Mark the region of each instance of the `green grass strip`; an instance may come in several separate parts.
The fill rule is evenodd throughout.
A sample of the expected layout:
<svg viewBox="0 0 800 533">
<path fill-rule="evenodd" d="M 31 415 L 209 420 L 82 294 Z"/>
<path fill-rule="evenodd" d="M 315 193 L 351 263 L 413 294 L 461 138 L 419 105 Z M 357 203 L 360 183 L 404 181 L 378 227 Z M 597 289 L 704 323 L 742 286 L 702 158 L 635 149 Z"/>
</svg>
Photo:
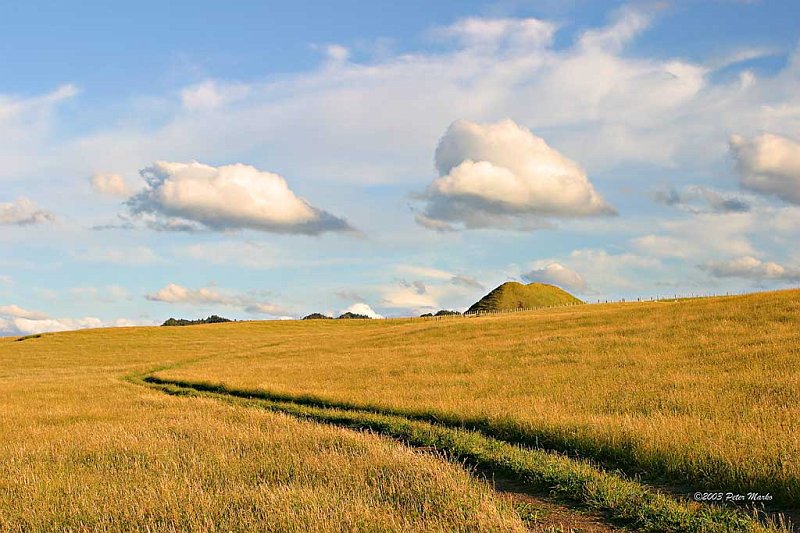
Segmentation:
<svg viewBox="0 0 800 533">
<path fill-rule="evenodd" d="M 713 457 L 708 457 L 704 462 L 705 466 L 700 472 L 683 468 L 681 464 L 672 464 L 667 456 L 653 455 L 644 458 L 637 456 L 635 446 L 609 446 L 601 441 L 588 440 L 570 432 L 556 432 L 550 429 L 528 427 L 522 428 L 512 420 L 464 417 L 432 410 L 395 408 L 369 404 L 331 400 L 311 394 L 292 395 L 273 392 L 261 389 L 231 388 L 221 384 L 209 382 L 165 379 L 150 374 L 146 379 L 150 383 L 177 384 L 199 390 L 244 398 L 255 398 L 279 402 L 288 402 L 315 407 L 358 411 L 402 417 L 411 420 L 422 421 L 457 429 L 463 429 L 482 433 L 488 437 L 513 444 L 568 455 L 574 458 L 589 460 L 602 465 L 606 468 L 625 472 L 628 476 L 670 482 L 676 485 L 691 484 L 695 490 L 717 492 L 721 486 L 742 494 L 754 491 L 754 487 L 771 493 L 776 499 L 773 503 L 788 508 L 795 508 L 798 501 L 790 489 L 777 483 L 772 477 L 764 476 L 754 479 L 742 479 Z"/>
<path fill-rule="evenodd" d="M 587 461 L 574 459 L 558 454 L 508 443 L 475 431 L 448 427 L 395 415 L 332 407 L 323 407 L 290 401 L 266 399 L 258 396 L 249 397 L 242 391 L 235 393 L 220 388 L 147 377 L 142 380 L 148 386 L 173 395 L 216 398 L 237 404 L 271 410 L 314 421 L 352 429 L 372 431 L 418 447 L 432 447 L 458 459 L 486 469 L 511 475 L 525 482 L 533 491 L 550 494 L 554 497 L 575 502 L 642 531 L 679 532 L 752 532 L 785 531 L 782 527 L 772 524 L 766 525 L 738 510 L 681 501 L 649 489 L 638 483 L 599 469 Z"/>
</svg>

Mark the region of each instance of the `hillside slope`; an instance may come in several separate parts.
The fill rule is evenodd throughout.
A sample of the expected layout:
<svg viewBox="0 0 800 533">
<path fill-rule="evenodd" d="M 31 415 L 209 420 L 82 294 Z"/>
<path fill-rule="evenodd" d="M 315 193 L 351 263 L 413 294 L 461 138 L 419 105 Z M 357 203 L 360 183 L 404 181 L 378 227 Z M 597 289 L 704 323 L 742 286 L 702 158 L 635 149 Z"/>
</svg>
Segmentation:
<svg viewBox="0 0 800 533">
<path fill-rule="evenodd" d="M 156 374 L 161 378 L 201 383 L 221 383 L 238 390 L 259 390 L 308 399 L 312 396 L 342 405 L 407 413 L 485 429 L 505 437 L 514 436 L 526 444 L 578 455 L 637 476 L 646 471 L 655 477 L 702 490 L 720 487 L 746 494 L 751 486 L 774 497 L 774 502 L 796 509 L 800 496 L 800 356 L 800 289 L 779 292 L 673 301 L 568 306 L 494 316 L 436 321 L 410 319 L 343 321 L 237 323 L 213 328 L 161 328 L 183 334 L 229 332 L 230 337 L 249 343 L 224 355 Z M 214 344 L 204 339 L 205 350 L 221 350 L 222 340 Z"/>
<path fill-rule="evenodd" d="M 498 311 L 583 303 L 582 301 L 556 286 L 540 283 L 532 283 L 525 285 L 518 282 L 506 282 L 496 288 L 470 307 L 467 313 Z"/>
</svg>

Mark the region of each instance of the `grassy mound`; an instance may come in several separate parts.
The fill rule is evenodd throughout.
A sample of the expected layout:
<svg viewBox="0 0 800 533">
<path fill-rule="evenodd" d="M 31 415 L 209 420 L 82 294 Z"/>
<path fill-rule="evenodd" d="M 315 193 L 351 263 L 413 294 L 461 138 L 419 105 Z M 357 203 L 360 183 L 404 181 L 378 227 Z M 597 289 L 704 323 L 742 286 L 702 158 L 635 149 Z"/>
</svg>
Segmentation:
<svg viewBox="0 0 800 533">
<path fill-rule="evenodd" d="M 556 286 L 539 283 L 532 283 L 525 285 L 518 282 L 506 282 L 496 288 L 470 307 L 466 313 L 503 311 L 532 308 L 583 303 L 582 301 Z"/>
</svg>

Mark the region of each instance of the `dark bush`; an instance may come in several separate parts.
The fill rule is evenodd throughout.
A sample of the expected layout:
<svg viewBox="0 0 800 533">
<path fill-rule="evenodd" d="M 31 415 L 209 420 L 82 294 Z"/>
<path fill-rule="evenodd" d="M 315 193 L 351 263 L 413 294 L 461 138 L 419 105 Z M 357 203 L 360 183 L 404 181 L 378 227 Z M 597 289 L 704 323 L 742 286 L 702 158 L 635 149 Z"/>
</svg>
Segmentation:
<svg viewBox="0 0 800 533">
<path fill-rule="evenodd" d="M 370 317 L 365 315 L 353 313 L 351 312 L 346 312 L 338 317 L 338 319 L 370 319 Z"/>
<path fill-rule="evenodd" d="M 170 318 L 163 323 L 162 326 L 185 326 L 203 324 L 223 323 L 232 322 L 232 320 L 216 315 L 212 315 L 204 319 L 192 320 Z"/>
<path fill-rule="evenodd" d="M 332 317 L 325 315 L 321 313 L 313 313 L 303 317 L 303 320 L 308 320 L 327 319 L 332 319 Z"/>
</svg>

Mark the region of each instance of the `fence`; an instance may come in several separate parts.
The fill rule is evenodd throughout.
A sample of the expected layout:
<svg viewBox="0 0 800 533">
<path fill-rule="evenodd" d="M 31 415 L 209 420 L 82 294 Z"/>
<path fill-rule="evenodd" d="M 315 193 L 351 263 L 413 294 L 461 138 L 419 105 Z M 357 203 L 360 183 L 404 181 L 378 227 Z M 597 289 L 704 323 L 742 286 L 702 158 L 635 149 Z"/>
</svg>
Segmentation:
<svg viewBox="0 0 800 533">
<path fill-rule="evenodd" d="M 741 296 L 755 293 L 760 291 L 747 291 L 743 292 L 727 292 L 723 294 L 709 293 L 690 293 L 681 295 L 676 293 L 672 296 L 664 296 L 662 295 L 631 299 L 622 298 L 617 300 L 611 299 L 596 299 L 596 301 L 588 301 L 584 303 L 572 303 L 556 305 L 517 308 L 505 310 L 491 311 L 466 312 L 462 314 L 418 317 L 409 317 L 414 319 L 435 320 L 439 320 L 452 318 L 467 317 L 492 316 L 531 311 L 547 309 L 562 308 L 586 305 L 598 305 L 628 303 L 656 303 L 660 302 L 664 303 L 677 302 L 695 299 L 718 298 Z"/>
</svg>

